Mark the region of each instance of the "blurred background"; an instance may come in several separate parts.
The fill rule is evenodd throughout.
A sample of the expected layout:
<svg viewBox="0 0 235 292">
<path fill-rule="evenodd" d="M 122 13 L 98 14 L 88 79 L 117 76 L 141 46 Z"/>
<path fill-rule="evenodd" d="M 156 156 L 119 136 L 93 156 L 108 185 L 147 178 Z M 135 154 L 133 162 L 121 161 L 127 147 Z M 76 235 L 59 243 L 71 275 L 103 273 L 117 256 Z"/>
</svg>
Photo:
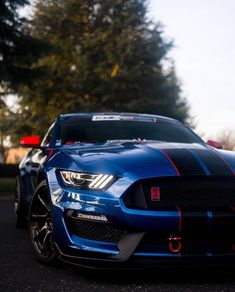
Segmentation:
<svg viewBox="0 0 235 292">
<path fill-rule="evenodd" d="M 22 136 L 33 134 L 42 136 L 58 114 L 70 112 L 105 111 L 122 111 L 150 113 L 164 115 L 179 119 L 190 126 L 205 139 L 215 139 L 220 141 L 225 149 L 234 150 L 235 146 L 233 113 L 235 104 L 234 93 L 235 41 L 233 29 L 235 23 L 234 12 L 235 4 L 233 0 L 210 0 L 204 1 L 184 0 L 50 0 L 1 0 L 0 5 L 0 159 L 0 190 L 13 189 L 13 178 L 17 170 L 16 166 L 22 158 L 27 150 L 19 147 L 19 141 Z"/>
</svg>

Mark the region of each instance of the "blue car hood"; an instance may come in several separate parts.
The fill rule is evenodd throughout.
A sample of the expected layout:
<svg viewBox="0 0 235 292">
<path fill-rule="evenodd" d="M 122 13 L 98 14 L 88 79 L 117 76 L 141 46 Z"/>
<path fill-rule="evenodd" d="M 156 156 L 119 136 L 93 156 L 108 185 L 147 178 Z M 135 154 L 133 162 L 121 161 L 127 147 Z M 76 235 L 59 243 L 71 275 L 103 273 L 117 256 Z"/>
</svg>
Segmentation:
<svg viewBox="0 0 235 292">
<path fill-rule="evenodd" d="M 77 171 L 83 171 L 91 173 L 103 173 L 116 175 L 120 175 L 124 173 L 138 177 L 170 176 L 181 175 L 234 175 L 235 165 L 235 156 L 233 152 L 217 150 L 205 144 L 190 144 L 168 143 L 147 143 L 128 142 L 124 143 L 83 144 L 67 145 L 60 148 L 58 155 L 56 164 L 60 167 Z M 60 161 L 63 161 L 62 166 Z"/>
</svg>

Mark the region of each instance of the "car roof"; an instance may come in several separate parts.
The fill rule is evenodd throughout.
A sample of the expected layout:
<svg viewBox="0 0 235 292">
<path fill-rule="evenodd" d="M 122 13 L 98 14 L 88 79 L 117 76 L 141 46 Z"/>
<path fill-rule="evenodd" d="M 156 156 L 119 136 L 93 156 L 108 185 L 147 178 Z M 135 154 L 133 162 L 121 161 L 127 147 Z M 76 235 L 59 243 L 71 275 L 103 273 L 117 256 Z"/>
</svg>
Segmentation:
<svg viewBox="0 0 235 292">
<path fill-rule="evenodd" d="M 80 117 L 87 117 L 87 118 L 99 115 L 116 115 L 127 116 L 144 117 L 155 118 L 163 120 L 166 120 L 174 122 L 181 122 L 177 120 L 169 117 L 158 115 L 141 113 L 125 112 L 90 112 L 88 113 L 72 113 L 60 114 L 59 117 L 61 119 L 73 118 Z"/>
</svg>

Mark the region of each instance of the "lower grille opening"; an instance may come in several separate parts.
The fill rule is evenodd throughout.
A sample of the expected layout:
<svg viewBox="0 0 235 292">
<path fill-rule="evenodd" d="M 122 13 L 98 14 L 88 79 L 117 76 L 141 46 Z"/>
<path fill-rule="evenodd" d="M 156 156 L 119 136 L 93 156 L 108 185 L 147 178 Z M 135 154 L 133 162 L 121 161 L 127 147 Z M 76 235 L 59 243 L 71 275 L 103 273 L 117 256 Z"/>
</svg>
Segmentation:
<svg viewBox="0 0 235 292">
<path fill-rule="evenodd" d="M 107 222 L 96 222 L 88 220 L 81 219 L 71 216 L 65 216 L 65 221 L 69 232 L 76 235 L 77 236 L 86 239 L 98 241 L 114 243 L 118 243 L 120 240 L 127 232 L 126 230 L 120 228 L 114 224 Z"/>
<path fill-rule="evenodd" d="M 212 212 L 212 217 L 208 218 L 206 211 L 204 217 L 193 217 L 195 216 L 187 217 L 182 216 L 182 230 L 173 232 L 153 231 L 147 231 L 144 236 L 139 247 L 139 251 L 144 250 L 155 252 L 169 252 L 168 244 L 171 237 L 179 238 L 182 245 L 181 253 L 182 255 L 193 254 L 197 254 L 206 255 L 207 253 L 218 254 L 235 253 L 235 213 L 231 211 L 227 211 L 226 213 L 218 212 Z"/>
<path fill-rule="evenodd" d="M 224 254 L 228 253 L 231 254 L 235 252 L 234 247 L 235 247 L 234 240 L 231 236 L 217 237 L 211 235 L 204 237 L 192 237 L 188 234 L 183 233 L 179 235 L 173 235 L 180 238 L 180 242 L 182 246 L 181 251 L 181 255 L 187 255 L 191 254 L 206 255 L 207 253 L 218 254 Z M 171 251 L 169 248 L 169 242 L 170 234 L 160 234 L 156 232 L 147 232 L 143 238 L 136 252 L 171 253 Z"/>
</svg>

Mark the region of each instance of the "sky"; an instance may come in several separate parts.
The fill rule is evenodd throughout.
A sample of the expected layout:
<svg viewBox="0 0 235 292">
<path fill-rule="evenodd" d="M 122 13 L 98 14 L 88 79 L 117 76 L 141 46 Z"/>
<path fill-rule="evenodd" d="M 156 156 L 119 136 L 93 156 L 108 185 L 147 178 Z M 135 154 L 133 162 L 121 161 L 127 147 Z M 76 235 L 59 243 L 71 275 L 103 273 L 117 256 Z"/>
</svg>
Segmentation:
<svg viewBox="0 0 235 292">
<path fill-rule="evenodd" d="M 208 138 L 216 138 L 222 131 L 227 130 L 235 133 L 235 23 L 235 0 L 149 0 L 149 13 L 151 18 L 155 21 L 160 21 L 164 27 L 164 36 L 168 39 L 173 39 L 175 46 L 171 53 L 171 55 L 175 62 L 177 75 L 182 83 L 183 94 L 187 99 L 191 109 L 190 113 L 194 118 L 197 132 Z"/>
</svg>

